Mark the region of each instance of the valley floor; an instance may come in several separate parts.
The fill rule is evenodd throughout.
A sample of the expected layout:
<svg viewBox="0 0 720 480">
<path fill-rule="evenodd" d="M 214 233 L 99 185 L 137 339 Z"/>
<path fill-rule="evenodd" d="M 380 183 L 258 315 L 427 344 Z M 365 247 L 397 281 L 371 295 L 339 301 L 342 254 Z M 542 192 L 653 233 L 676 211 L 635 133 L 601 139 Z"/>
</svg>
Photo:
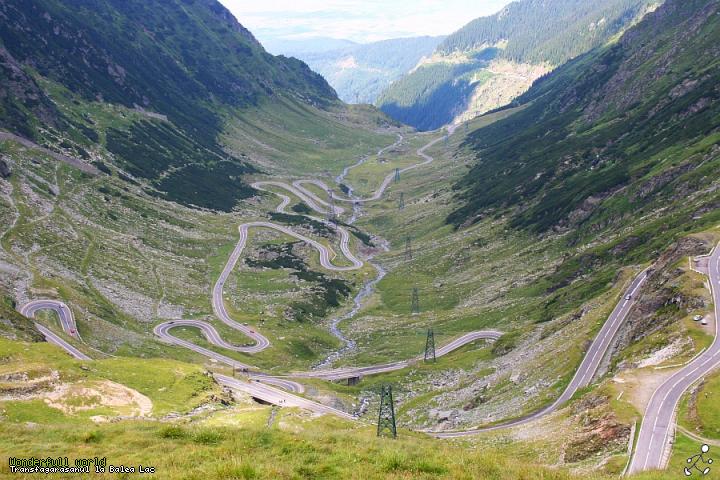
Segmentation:
<svg viewBox="0 0 720 480">
<path fill-rule="evenodd" d="M 466 171 L 469 160 L 458 153 L 465 133 L 462 126 L 454 135 L 401 133 L 393 145 L 355 164 L 333 194 L 369 197 L 385 184 L 387 190 L 371 202 L 333 202 L 320 184 L 306 184 L 304 190 L 267 185 L 265 194 L 230 215 L 196 211 L 155 199 L 111 179 L 90 177 L 10 142 L 2 147 L 23 173 L 3 182 L 2 214 L 8 226 L 2 237 L 2 283 L 21 305 L 33 298 L 60 298 L 73 309 L 81 342 L 64 333 L 56 317 L 40 311 L 35 319 L 97 360 L 87 363 L 72 360 L 53 347 L 2 340 L 0 407 L 5 450 L 16 456 L 47 455 L 107 456 L 111 462 L 152 464 L 168 478 L 568 478 L 572 475 L 616 476 L 626 468 L 628 447 L 654 384 L 660 384 L 663 374 L 711 344 L 711 331 L 688 317 L 708 313 L 712 299 L 703 286 L 703 277 L 686 266 L 689 257 L 707 251 L 720 237 L 718 229 L 696 234 L 694 247 L 668 254 L 641 292 L 630 323 L 647 321 L 656 311 L 642 311 L 667 281 L 692 307 L 665 312 L 680 321 L 668 323 L 626 349 L 621 344 L 631 333 L 622 327 L 591 386 L 578 391 L 564 407 L 528 427 L 499 430 L 457 440 L 437 440 L 411 430 L 458 431 L 517 417 L 551 404 L 571 381 L 591 339 L 596 336 L 634 278 L 647 264 L 630 265 L 557 287 L 557 312 L 547 303 L 548 279 L 562 267 L 567 250 L 560 237 L 539 238 L 508 228 L 504 218 L 487 218 L 456 231 L 444 222 L 455 202 L 452 184 Z M 364 376 L 356 386 L 301 378 L 302 396 L 360 416 L 360 423 L 252 403 L 244 394 L 232 400 L 207 372 L 234 376 L 244 364 L 274 375 L 307 370 L 330 357 L 333 367 L 364 366 L 414 358 L 422 353 L 430 327 L 438 347 L 473 330 L 496 330 L 505 333 L 495 343 L 472 342 L 429 364 L 420 362 L 395 372 Z M 375 437 L 376 393 L 381 384 L 393 384 L 401 433 L 398 441 Z M 283 224 L 318 244 L 310 247 L 288 230 L 261 228 L 248 230 L 244 251 L 213 305 L 209 294 L 236 246 L 239 224 L 270 221 Z M 713 438 L 712 408 L 698 410 L 699 391 L 711 395 L 705 384 L 682 403 L 681 426 Z M 168 328 L 174 338 L 195 344 L 227 359 L 221 361 L 153 337 L 153 329 L 181 318 L 195 322 Z M 332 204 L 346 208 L 338 217 L 348 236 L 340 238 L 325 218 L 308 218 L 308 198 L 326 209 Z M 693 446 L 689 438 L 680 433 L 670 463 L 672 470 Z M 196 325 L 210 324 L 225 342 L 246 347 L 231 349 L 201 335 Z M 249 350 L 243 329 L 267 340 L 269 348 Z M 344 165 L 334 165 L 334 170 L 314 177 L 330 185 Z M 348 318 L 352 298 L 365 289 L 360 306 Z M 219 304 L 236 325 L 215 320 Z M 511 112 L 474 120 L 471 129 Z M 668 474 L 643 474 L 648 478 L 675 478 Z M 353 253 L 372 262 L 353 262 Z M 290 184 L 296 177 L 272 177 Z"/>
</svg>

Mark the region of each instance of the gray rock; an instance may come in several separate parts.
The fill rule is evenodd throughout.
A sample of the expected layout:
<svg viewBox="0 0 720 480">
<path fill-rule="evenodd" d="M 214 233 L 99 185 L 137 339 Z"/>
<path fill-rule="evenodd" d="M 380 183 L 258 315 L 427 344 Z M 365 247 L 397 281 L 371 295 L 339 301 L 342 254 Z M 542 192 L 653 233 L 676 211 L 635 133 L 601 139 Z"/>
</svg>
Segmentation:
<svg viewBox="0 0 720 480">
<path fill-rule="evenodd" d="M 10 169 L 8 165 L 5 160 L 0 159 L 0 177 L 5 178 L 6 178 L 10 177 L 11 173 Z"/>
</svg>

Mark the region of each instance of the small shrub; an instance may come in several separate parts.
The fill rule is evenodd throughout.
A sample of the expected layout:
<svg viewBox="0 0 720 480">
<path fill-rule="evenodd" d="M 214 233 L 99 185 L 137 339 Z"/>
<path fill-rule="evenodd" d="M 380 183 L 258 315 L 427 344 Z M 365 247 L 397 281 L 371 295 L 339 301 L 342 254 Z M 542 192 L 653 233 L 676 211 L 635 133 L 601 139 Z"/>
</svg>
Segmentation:
<svg viewBox="0 0 720 480">
<path fill-rule="evenodd" d="M 83 433 L 80 438 L 83 443 L 98 443 L 100 442 L 102 438 L 102 434 L 100 432 L 96 431 L 89 431 Z"/>
<path fill-rule="evenodd" d="M 520 331 L 513 331 L 505 334 L 496 341 L 492 349 L 492 353 L 497 356 L 501 356 L 505 355 L 514 349 L 517 345 L 518 341 L 520 337 Z"/>
<path fill-rule="evenodd" d="M 169 425 L 164 427 L 160 430 L 159 434 L 161 438 L 172 439 L 180 439 L 185 438 L 189 435 L 186 430 L 180 426 L 176 425 Z"/>
</svg>

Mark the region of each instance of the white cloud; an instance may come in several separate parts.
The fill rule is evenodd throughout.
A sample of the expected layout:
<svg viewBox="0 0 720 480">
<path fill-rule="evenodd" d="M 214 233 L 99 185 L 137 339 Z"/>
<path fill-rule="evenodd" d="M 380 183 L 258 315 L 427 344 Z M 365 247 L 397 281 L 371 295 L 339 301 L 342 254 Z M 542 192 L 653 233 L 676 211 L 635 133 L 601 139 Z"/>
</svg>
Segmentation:
<svg viewBox="0 0 720 480">
<path fill-rule="evenodd" d="M 425 35 L 441 35 L 451 33 L 475 18 L 495 13 L 511 0 L 324 0 L 220 0 L 238 19 L 260 39 L 283 39 L 310 37 L 329 37 L 364 42 L 401 37 Z"/>
</svg>

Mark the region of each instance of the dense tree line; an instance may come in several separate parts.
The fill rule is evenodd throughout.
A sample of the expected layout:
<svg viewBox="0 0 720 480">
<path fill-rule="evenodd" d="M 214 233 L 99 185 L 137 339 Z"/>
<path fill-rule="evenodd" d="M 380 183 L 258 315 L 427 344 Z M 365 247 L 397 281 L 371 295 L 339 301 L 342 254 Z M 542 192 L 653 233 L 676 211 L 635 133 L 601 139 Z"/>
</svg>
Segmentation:
<svg viewBox="0 0 720 480">
<path fill-rule="evenodd" d="M 558 65 L 602 43 L 620 31 L 650 5 L 658 2 L 654 0 L 605 0 L 601 2 L 582 0 L 528 0 L 512 3 L 493 16 L 478 18 L 448 37 L 438 47 L 438 51 L 445 54 L 457 51 L 466 52 L 507 41 L 501 53 L 503 58 L 520 62 L 535 63 L 547 62 L 553 65 Z"/>
</svg>

